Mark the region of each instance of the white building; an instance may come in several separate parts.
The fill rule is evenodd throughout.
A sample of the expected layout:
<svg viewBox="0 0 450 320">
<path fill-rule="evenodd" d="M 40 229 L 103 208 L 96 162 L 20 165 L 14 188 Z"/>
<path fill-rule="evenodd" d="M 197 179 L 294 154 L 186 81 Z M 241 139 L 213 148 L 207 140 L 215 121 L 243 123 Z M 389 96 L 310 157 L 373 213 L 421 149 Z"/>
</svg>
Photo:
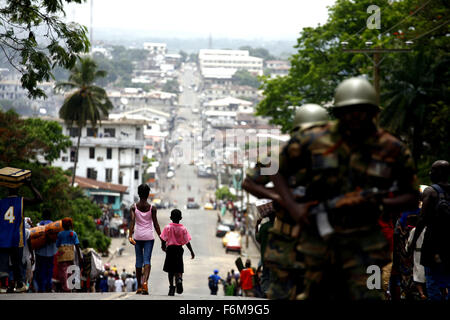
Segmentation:
<svg viewBox="0 0 450 320">
<path fill-rule="evenodd" d="M 146 121 L 129 119 L 117 119 L 115 120 L 103 120 L 101 124 L 94 128 L 89 125 L 82 129 L 76 175 L 80 177 L 93 179 L 98 181 L 127 186 L 128 188 L 121 202 L 129 207 L 136 199 L 137 195 L 137 187 L 142 183 L 142 170 L 144 146 L 145 144 L 143 131 Z M 60 158 L 52 163 L 55 167 L 60 167 L 64 170 L 73 168 L 75 159 L 78 131 L 78 127 L 68 128 L 62 119 L 48 119 L 57 121 L 63 126 L 63 133 L 71 137 L 73 147 L 65 152 L 61 154 Z"/>
<path fill-rule="evenodd" d="M 254 57 L 250 56 L 248 50 L 228 50 L 206 49 L 201 49 L 199 52 L 199 62 L 201 71 L 203 76 L 203 70 L 207 68 L 224 68 L 236 70 L 246 70 L 252 73 L 259 75 L 263 74 L 263 58 Z"/>
<path fill-rule="evenodd" d="M 266 67 L 270 73 L 272 79 L 279 76 L 283 77 L 289 74 L 290 66 L 290 65 L 289 61 L 279 60 L 269 60 L 265 62 Z"/>
</svg>

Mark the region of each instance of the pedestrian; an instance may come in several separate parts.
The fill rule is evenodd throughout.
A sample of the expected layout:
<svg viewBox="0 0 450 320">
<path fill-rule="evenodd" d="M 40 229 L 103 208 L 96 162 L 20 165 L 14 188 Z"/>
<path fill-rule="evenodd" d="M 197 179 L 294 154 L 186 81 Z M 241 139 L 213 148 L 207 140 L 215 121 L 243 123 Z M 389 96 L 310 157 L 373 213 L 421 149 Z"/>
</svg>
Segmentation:
<svg viewBox="0 0 450 320">
<path fill-rule="evenodd" d="M 304 257 L 305 269 L 305 291 L 297 298 L 322 301 L 339 300 L 383 299 L 385 295 L 381 289 L 370 290 L 367 285 L 368 276 L 367 271 L 369 266 L 377 266 L 380 271 L 391 261 L 388 239 L 382 233 L 378 220 L 383 212 L 399 212 L 415 209 L 417 205 L 419 192 L 414 163 L 411 153 L 403 143 L 392 135 L 377 126 L 376 120 L 380 110 L 375 89 L 368 81 L 362 78 L 350 78 L 340 83 L 335 92 L 334 103 L 330 110 L 336 120 L 294 135 L 280 153 L 278 172 L 271 177 L 286 209 L 291 217 L 299 226 L 299 242 L 296 247 Z M 289 178 L 298 174 L 304 175 L 306 188 L 304 201 L 299 203 L 289 188 Z"/>
<path fill-rule="evenodd" d="M 9 196 L 0 200 L 0 216 L 3 217 L 0 221 L 0 293 L 6 293 L 7 289 L 6 282 L 9 275 L 9 261 L 11 261 L 11 265 L 15 287 L 15 292 L 20 293 L 27 290 L 22 273 L 21 268 L 25 240 L 24 205 L 32 205 L 42 202 L 42 197 L 38 191 L 31 182 L 31 178 L 27 178 L 25 183 L 33 192 L 34 198 L 27 198 L 19 196 L 18 192 L 18 188 L 8 188 L 8 192 Z"/>
<path fill-rule="evenodd" d="M 213 273 L 213 274 L 208 277 L 208 286 L 210 290 L 210 294 L 213 295 L 217 295 L 218 289 L 219 281 L 223 281 L 221 277 L 218 274 L 219 271 L 216 268 Z"/>
<path fill-rule="evenodd" d="M 126 279 L 128 274 L 127 273 L 125 268 L 123 268 L 121 275 L 121 279 L 125 282 Z"/>
<path fill-rule="evenodd" d="M 129 236 L 128 240 L 135 247 L 136 261 L 135 265 L 138 284 L 137 294 L 148 295 L 148 281 L 151 269 L 151 257 L 154 244 L 154 229 L 160 238 L 161 232 L 157 217 L 157 208 L 148 203 L 148 198 L 150 191 L 150 187 L 146 184 L 141 184 L 138 188 L 138 194 L 141 200 L 130 208 L 131 223 L 128 232 Z"/>
<path fill-rule="evenodd" d="M 172 222 L 164 228 L 161 234 L 162 245 L 162 249 L 166 252 L 166 256 L 163 268 L 163 271 L 168 272 L 169 286 L 169 296 L 174 296 L 175 292 L 175 288 L 177 293 L 179 294 L 183 293 L 182 276 L 184 272 L 183 253 L 184 251 L 182 246 L 185 245 L 189 250 L 191 254 L 191 259 L 194 259 L 195 255 L 190 242 L 191 241 L 191 237 L 186 227 L 179 223 L 182 218 L 182 214 L 180 210 L 176 209 L 172 209 L 170 218 Z M 175 278 L 176 287 L 173 283 Z"/>
<path fill-rule="evenodd" d="M 57 251 L 57 247 L 55 242 L 47 242 L 46 245 L 41 248 L 35 250 L 36 258 L 36 278 L 38 287 L 37 288 L 38 292 L 51 292 L 52 288 L 52 283 L 53 267 L 54 256 Z M 36 225 L 40 226 L 44 226 L 53 222 L 51 219 L 51 211 L 48 209 L 44 209 L 42 213 L 41 221 Z"/>
<path fill-rule="evenodd" d="M 124 283 L 123 280 L 118 276 L 120 275 L 116 275 L 115 278 L 114 286 L 115 288 L 115 292 L 123 292 L 124 290 L 123 291 L 124 287 Z"/>
<path fill-rule="evenodd" d="M 125 281 L 126 291 L 129 292 L 133 292 L 134 279 L 133 279 L 131 275 L 127 274 Z"/>
<path fill-rule="evenodd" d="M 115 275 L 113 271 L 111 270 L 108 274 L 107 282 L 108 286 L 108 292 L 114 292 L 115 290 Z"/>
<path fill-rule="evenodd" d="M 109 275 L 108 271 L 105 271 L 104 273 L 99 276 L 98 281 L 98 291 L 102 293 L 107 292 L 109 291 L 108 284 L 108 275 Z"/>
<path fill-rule="evenodd" d="M 25 218 L 25 243 L 23 251 L 22 266 L 22 275 L 24 282 L 27 287 L 27 293 L 32 289 L 33 274 L 35 267 L 35 257 L 34 250 L 32 249 L 30 236 L 31 232 L 30 233 L 31 222 L 30 218 Z"/>
<path fill-rule="evenodd" d="M 254 286 L 253 285 L 255 273 L 251 267 L 251 260 L 247 259 L 245 264 L 245 268 L 241 270 L 240 275 L 240 286 L 245 297 L 254 297 L 254 293 L 253 290 Z"/>
<path fill-rule="evenodd" d="M 421 251 L 424 235 L 426 228 L 426 226 L 417 240 L 416 244 L 413 255 L 414 255 L 413 280 L 416 286 L 421 300 L 426 300 L 427 298 L 425 291 L 426 279 L 424 266 L 420 264 L 421 256 Z M 416 228 L 413 228 L 410 233 L 408 241 L 406 251 L 411 244 Z"/>
<path fill-rule="evenodd" d="M 133 283 L 133 292 L 136 292 L 138 287 L 136 275 L 135 271 L 133 271 L 133 273 L 132 278 L 134 282 Z"/>
<path fill-rule="evenodd" d="M 423 201 L 419 220 L 414 235 L 408 250 L 412 252 L 416 246 L 417 241 L 422 232 L 426 228 L 421 249 L 421 264 L 425 267 L 426 288 L 428 299 L 432 301 L 440 301 L 449 299 L 450 282 L 450 241 L 448 229 L 450 225 L 450 186 L 449 182 L 450 174 L 450 165 L 448 161 L 444 160 L 438 160 L 433 163 L 429 173 L 432 184 L 423 191 Z"/>
<path fill-rule="evenodd" d="M 82 239 L 82 246 L 83 248 L 81 252 L 83 259 L 83 263 L 81 270 L 81 285 L 83 292 L 95 292 L 95 287 L 96 279 L 98 275 L 98 271 L 93 263 L 93 257 L 96 253 L 94 249 L 90 247 L 89 239 Z"/>
<path fill-rule="evenodd" d="M 72 290 L 68 284 L 68 266 L 74 265 L 75 257 L 75 252 L 78 256 L 79 262 L 81 266 L 84 264 L 83 259 L 81 255 L 78 236 L 76 232 L 73 229 L 73 223 L 71 218 L 63 218 L 62 221 L 63 231 L 59 232 L 57 237 L 56 244 L 58 248 L 57 256 L 59 277 L 63 292 L 71 292 Z"/>
</svg>

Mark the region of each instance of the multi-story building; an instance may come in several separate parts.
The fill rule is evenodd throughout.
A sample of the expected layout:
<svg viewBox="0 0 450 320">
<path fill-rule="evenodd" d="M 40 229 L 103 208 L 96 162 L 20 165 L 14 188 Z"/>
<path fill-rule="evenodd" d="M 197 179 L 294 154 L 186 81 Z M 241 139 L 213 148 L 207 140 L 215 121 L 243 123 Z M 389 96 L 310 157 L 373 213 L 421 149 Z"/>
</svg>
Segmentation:
<svg viewBox="0 0 450 320">
<path fill-rule="evenodd" d="M 259 90 L 255 88 L 249 86 L 227 85 L 222 85 L 214 84 L 207 87 L 202 91 L 205 95 L 205 101 L 209 101 L 229 97 L 229 96 L 236 97 L 245 98 L 254 101 L 258 100 L 262 96 Z"/>
<path fill-rule="evenodd" d="M 263 74 L 263 58 L 254 57 L 250 56 L 248 50 L 228 50 L 206 49 L 201 49 L 199 52 L 199 59 L 200 69 L 203 75 L 203 70 L 210 68 L 224 68 L 236 70 L 246 70 L 252 73 L 259 75 Z"/>
<path fill-rule="evenodd" d="M 144 136 L 144 127 L 147 121 L 122 118 L 113 120 L 103 120 L 100 125 L 95 128 L 89 125 L 86 127 L 82 128 L 76 175 L 83 178 L 87 178 L 103 182 L 127 186 L 128 188 L 121 201 L 126 206 L 130 205 L 137 199 L 137 187 L 142 181 L 143 161 L 144 147 L 145 143 Z M 63 128 L 63 133 L 72 138 L 73 147 L 62 154 L 59 159 L 52 163 L 55 167 L 60 167 L 64 170 L 70 169 L 74 167 L 77 140 L 79 128 L 75 127 L 68 127 L 62 119 L 51 119 L 59 122 Z"/>
<path fill-rule="evenodd" d="M 280 60 L 269 60 L 265 62 L 265 66 L 272 78 L 279 76 L 285 76 L 289 74 L 290 67 L 290 63 L 288 61 Z"/>
</svg>

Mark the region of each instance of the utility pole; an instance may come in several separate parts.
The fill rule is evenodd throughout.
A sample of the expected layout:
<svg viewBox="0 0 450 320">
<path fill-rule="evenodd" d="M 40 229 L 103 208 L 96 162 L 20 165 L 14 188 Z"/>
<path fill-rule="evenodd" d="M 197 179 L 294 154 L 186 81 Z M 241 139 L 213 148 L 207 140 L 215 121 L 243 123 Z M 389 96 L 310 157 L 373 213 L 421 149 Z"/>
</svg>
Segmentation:
<svg viewBox="0 0 450 320">
<path fill-rule="evenodd" d="M 385 57 L 381 58 L 382 53 L 394 53 L 409 52 L 413 49 L 396 49 L 374 48 L 369 48 L 367 49 L 343 49 L 344 52 L 355 53 L 362 53 L 366 55 L 373 63 L 373 84 L 376 91 L 378 106 L 380 103 L 380 66 Z M 369 55 L 369 54 L 373 54 L 373 58 Z"/>
</svg>

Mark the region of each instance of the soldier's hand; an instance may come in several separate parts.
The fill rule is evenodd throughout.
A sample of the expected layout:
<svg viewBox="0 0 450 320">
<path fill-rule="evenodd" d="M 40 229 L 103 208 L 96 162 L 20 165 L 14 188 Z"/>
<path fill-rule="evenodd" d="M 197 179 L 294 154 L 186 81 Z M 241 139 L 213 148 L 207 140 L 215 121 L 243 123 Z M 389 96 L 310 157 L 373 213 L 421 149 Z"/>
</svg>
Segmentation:
<svg viewBox="0 0 450 320">
<path fill-rule="evenodd" d="M 312 202 L 302 203 L 297 203 L 295 207 L 295 211 L 290 213 L 292 214 L 291 215 L 294 219 L 297 222 L 302 226 L 310 224 L 309 219 L 309 211 L 310 207 L 315 205 L 319 202 L 315 201 L 310 201 Z"/>
</svg>

